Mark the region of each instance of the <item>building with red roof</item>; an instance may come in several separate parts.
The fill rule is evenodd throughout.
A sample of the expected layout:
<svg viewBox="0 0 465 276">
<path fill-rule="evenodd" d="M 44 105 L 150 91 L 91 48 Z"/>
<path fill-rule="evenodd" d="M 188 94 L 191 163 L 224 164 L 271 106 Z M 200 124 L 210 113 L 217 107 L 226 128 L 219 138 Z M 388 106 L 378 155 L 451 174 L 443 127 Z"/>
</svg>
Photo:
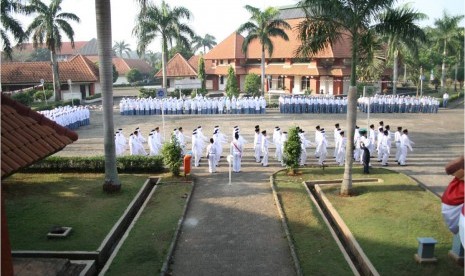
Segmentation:
<svg viewBox="0 0 465 276">
<path fill-rule="evenodd" d="M 99 75 L 98 66 L 83 55 L 77 55 L 66 61 L 59 61 L 58 65 L 63 98 L 65 100 L 71 97 L 70 93 L 73 93 L 73 98 L 78 98 L 82 99 L 93 94 L 100 92 Z M 41 78 L 45 84 L 53 84 L 53 79 L 52 66 L 50 62 L 3 62 L 1 68 L 1 84 L 2 92 L 17 92 L 21 90 L 41 85 Z M 71 88 L 68 84 L 68 80 L 71 80 Z"/>
<path fill-rule="evenodd" d="M 274 47 L 272 57 L 267 51 L 265 54 L 266 58 L 265 62 L 266 90 L 281 93 L 286 92 L 299 94 L 309 90 L 313 93 L 321 93 L 337 95 L 346 94 L 349 87 L 351 51 L 351 41 L 350 37 L 342 39 L 331 45 L 328 44 L 326 48 L 310 58 L 296 58 L 296 51 L 300 44 L 298 37 L 297 26 L 305 17 L 302 10 L 293 6 L 280 8 L 280 18 L 291 24 L 291 30 L 284 30 L 289 38 L 289 42 L 277 37 L 271 38 Z M 243 91 L 246 75 L 253 73 L 261 76 L 261 46 L 258 40 L 254 40 L 250 43 L 246 54 L 242 52 L 242 45 L 244 38 L 241 34 L 234 32 L 204 55 L 206 73 L 207 77 L 206 84 L 207 89 L 224 91 L 229 67 L 234 69 L 239 86 Z M 193 78 L 197 75 L 199 55 L 192 58 L 188 61 L 179 55 L 172 58 L 167 65 L 167 75 L 169 85 L 174 79 L 187 78 Z M 161 70 L 154 77 L 162 78 Z M 192 72 L 188 75 L 184 74 L 186 71 Z"/>
</svg>

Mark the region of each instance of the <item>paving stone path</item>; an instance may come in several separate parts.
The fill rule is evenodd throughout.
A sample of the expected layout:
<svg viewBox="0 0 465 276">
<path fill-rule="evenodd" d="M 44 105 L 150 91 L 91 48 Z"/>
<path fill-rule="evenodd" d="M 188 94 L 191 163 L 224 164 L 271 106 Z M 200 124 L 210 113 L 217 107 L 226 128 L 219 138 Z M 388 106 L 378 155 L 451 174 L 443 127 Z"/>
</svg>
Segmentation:
<svg viewBox="0 0 465 276">
<path fill-rule="evenodd" d="M 229 187 L 227 164 L 223 159 L 218 173 L 208 174 L 205 160 L 201 167 L 192 169 L 197 184 L 178 245 L 175 251 L 174 262 L 171 267 L 174 275 L 291 275 L 295 274 L 287 245 L 273 200 L 269 183 L 270 174 L 282 168 L 272 157 L 274 149 L 270 147 L 270 167 L 264 168 L 253 161 L 252 148 L 254 126 L 258 124 L 271 135 L 275 125 L 287 130 L 290 126 L 297 125 L 306 131 L 307 139 L 313 140 L 315 125 L 321 125 L 331 134 L 335 123 L 340 123 L 344 130 L 346 118 L 345 114 L 280 114 L 274 109 L 263 115 L 165 116 L 166 138 L 173 128 L 182 126 L 188 136 L 197 125 L 202 125 L 204 134 L 208 136 L 215 125 L 219 125 L 227 137 L 231 136 L 233 126 L 238 125 L 244 138 L 249 142 L 246 146 L 242 172 L 238 174 L 233 173 L 233 184 Z M 439 114 L 371 114 L 369 121 L 366 114 L 358 113 L 357 124 L 364 128 L 370 123 L 377 125 L 381 119 L 394 130 L 399 126 L 409 129 L 409 136 L 415 143 L 413 152 L 408 155 L 406 168 L 395 164 L 392 156 L 388 168 L 409 175 L 438 195 L 442 194 L 451 178 L 444 173 L 444 165 L 452 159 L 464 153 L 464 111 L 463 101 L 447 109 L 440 109 Z M 102 121 L 101 111 L 97 109 L 91 112 L 91 124 L 78 130 L 79 140 L 57 154 L 63 156 L 90 156 L 103 154 Z M 161 116 L 122 116 L 115 110 L 115 128 L 123 128 L 126 136 L 138 126 L 146 136 L 155 126 L 162 126 Z M 308 150 L 309 165 L 316 165 L 313 147 Z M 329 142 L 329 157 L 333 150 L 332 135 L 327 135 Z M 334 159 L 328 158 L 328 165 L 335 165 Z M 379 163 L 374 162 L 373 166 L 378 167 Z"/>
<path fill-rule="evenodd" d="M 226 161 L 222 161 L 217 173 L 209 174 L 204 160 L 201 168 L 196 168 L 196 187 L 185 220 L 182 232 L 175 251 L 172 268 L 173 275 L 295 275 L 289 248 L 286 240 L 272 195 L 269 179 L 271 174 L 276 168 L 259 168 L 251 157 L 247 157 L 241 173 L 232 173 L 232 184 L 228 185 L 228 167 Z"/>
</svg>

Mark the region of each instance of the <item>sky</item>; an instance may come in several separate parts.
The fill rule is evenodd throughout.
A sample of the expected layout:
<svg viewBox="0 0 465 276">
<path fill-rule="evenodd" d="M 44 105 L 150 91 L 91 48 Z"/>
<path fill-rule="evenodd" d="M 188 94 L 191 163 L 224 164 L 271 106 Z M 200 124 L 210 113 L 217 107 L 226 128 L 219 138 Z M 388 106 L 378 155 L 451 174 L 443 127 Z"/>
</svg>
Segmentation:
<svg viewBox="0 0 465 276">
<path fill-rule="evenodd" d="M 250 5 L 262 9 L 270 6 L 277 7 L 293 5 L 298 2 L 294 0 L 174 0 L 165 0 L 172 7 L 185 7 L 191 12 L 192 16 L 189 24 L 194 31 L 199 35 L 203 37 L 207 34 L 214 35 L 218 44 L 227 37 L 241 25 L 249 20 L 250 14 L 245 10 L 244 5 Z M 138 9 L 138 5 L 136 0 L 111 0 L 112 10 L 112 38 L 113 42 L 123 40 L 130 45 L 131 50 L 135 50 L 138 41 L 132 35 L 132 31 L 135 25 L 135 20 Z M 96 34 L 95 11 L 95 0 L 63 0 L 62 7 L 62 12 L 70 12 L 75 14 L 82 19 L 80 23 L 73 23 L 71 24 L 75 32 L 75 41 L 87 41 L 98 36 Z M 419 26 L 433 26 L 435 19 L 441 19 L 444 9 L 451 15 L 465 14 L 465 4 L 463 0 L 398 0 L 396 6 L 405 3 L 409 3 L 417 10 L 427 15 L 430 19 L 419 22 Z M 157 38 L 147 49 L 156 52 L 160 51 L 160 42 Z M 22 16 L 18 16 L 23 25 L 25 29 L 33 19 Z M 161 3 L 161 0 L 152 0 L 157 4 Z M 465 26 L 465 20 L 462 20 L 460 26 Z M 50 0 L 42 0 L 44 3 L 49 4 Z"/>
</svg>

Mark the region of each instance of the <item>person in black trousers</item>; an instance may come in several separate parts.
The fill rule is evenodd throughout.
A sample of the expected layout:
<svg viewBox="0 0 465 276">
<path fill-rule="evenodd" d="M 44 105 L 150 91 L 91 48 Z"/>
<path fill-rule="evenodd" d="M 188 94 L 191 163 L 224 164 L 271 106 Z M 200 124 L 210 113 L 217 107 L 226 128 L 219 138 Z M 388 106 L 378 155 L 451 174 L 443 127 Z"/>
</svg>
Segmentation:
<svg viewBox="0 0 465 276">
<path fill-rule="evenodd" d="M 363 155 L 363 163 L 364 169 L 363 173 L 365 174 L 369 174 L 370 158 L 370 153 L 368 147 L 365 146 L 363 142 L 361 144 L 361 149 L 362 149 L 364 154 Z"/>
</svg>

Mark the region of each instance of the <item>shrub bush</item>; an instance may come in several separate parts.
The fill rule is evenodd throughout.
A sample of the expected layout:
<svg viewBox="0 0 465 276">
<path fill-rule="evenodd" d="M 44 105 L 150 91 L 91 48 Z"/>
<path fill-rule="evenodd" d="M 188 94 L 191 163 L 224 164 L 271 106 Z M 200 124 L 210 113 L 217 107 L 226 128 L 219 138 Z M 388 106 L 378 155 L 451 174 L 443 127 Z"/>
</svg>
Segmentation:
<svg viewBox="0 0 465 276">
<path fill-rule="evenodd" d="M 103 97 L 102 96 L 102 94 L 100 93 L 96 93 L 96 94 L 89 96 L 84 99 L 89 100 L 91 100 L 99 98 Z"/>
<path fill-rule="evenodd" d="M 25 172 L 33 172 L 37 173 L 41 172 L 45 173 L 62 172 L 91 172 L 104 173 L 105 161 L 104 156 L 84 157 L 65 157 L 51 156 L 24 169 Z M 163 158 L 160 156 L 122 156 L 117 158 L 117 167 L 119 173 L 158 173 L 164 171 Z"/>
<path fill-rule="evenodd" d="M 49 99 L 53 96 L 53 90 L 45 90 L 41 91 L 39 90 L 35 92 L 33 97 L 35 101 L 36 100 L 45 101 L 46 96 L 47 101 Z M 45 98 L 44 94 L 45 92 Z"/>
<path fill-rule="evenodd" d="M 139 91 L 139 97 L 142 98 L 147 98 L 151 97 L 153 98 L 157 97 L 157 89 L 152 89 L 140 88 Z"/>
<path fill-rule="evenodd" d="M 143 79 L 143 77 L 139 70 L 132 68 L 134 69 L 132 69 L 126 73 L 126 77 L 128 81 L 129 82 L 131 83 L 139 81 Z"/>
<path fill-rule="evenodd" d="M 253 96 L 260 96 L 261 94 L 260 90 L 261 88 L 261 78 L 259 75 L 252 73 L 253 74 L 248 74 L 245 79 L 244 90 L 244 91 L 246 94 L 250 94 Z"/>
<path fill-rule="evenodd" d="M 288 171 L 290 174 L 294 174 L 296 169 L 299 167 L 299 163 L 301 152 L 301 142 L 300 138 L 298 134 L 298 127 L 292 127 L 289 129 L 288 140 L 285 142 L 284 147 L 284 153 L 283 151 L 284 162 Z"/>
<path fill-rule="evenodd" d="M 33 96 L 35 92 L 35 90 L 30 90 L 32 91 L 27 91 L 16 93 L 12 95 L 12 99 L 13 99 L 25 105 L 30 106 L 33 101 Z"/>
<path fill-rule="evenodd" d="M 167 166 L 171 172 L 173 176 L 179 176 L 180 174 L 180 168 L 183 160 L 182 159 L 182 150 L 180 145 L 173 133 L 169 143 L 165 143 L 162 148 L 162 153 L 164 162 Z"/>
</svg>

